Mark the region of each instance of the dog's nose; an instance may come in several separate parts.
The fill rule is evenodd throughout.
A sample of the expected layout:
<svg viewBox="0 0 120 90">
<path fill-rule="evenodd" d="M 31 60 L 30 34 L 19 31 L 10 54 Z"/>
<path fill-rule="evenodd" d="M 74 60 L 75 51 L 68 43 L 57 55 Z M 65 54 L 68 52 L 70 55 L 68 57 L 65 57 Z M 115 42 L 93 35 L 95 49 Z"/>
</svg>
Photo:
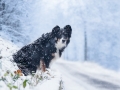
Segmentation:
<svg viewBox="0 0 120 90">
<path fill-rule="evenodd" d="M 66 40 L 62 40 L 63 44 L 65 41 Z"/>
</svg>

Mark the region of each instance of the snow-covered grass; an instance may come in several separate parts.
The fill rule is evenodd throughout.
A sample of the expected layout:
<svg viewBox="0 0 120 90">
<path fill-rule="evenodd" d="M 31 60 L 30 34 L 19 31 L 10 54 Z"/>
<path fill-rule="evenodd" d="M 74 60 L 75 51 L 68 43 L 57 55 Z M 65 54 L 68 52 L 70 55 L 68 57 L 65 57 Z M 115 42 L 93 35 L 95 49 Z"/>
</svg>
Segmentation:
<svg viewBox="0 0 120 90">
<path fill-rule="evenodd" d="M 13 73 L 18 70 L 17 64 L 12 61 L 12 54 L 16 52 L 19 48 L 20 47 L 18 47 L 12 43 L 8 41 L 1 38 L 0 39 L 0 58 L 1 56 L 0 63 L 0 90 L 12 90 L 16 89 L 21 90 L 30 90 L 28 89 L 36 90 L 59 90 L 60 86 L 60 83 L 62 79 L 61 78 L 61 74 L 59 72 L 52 70 L 48 69 L 45 73 L 40 72 L 42 71 L 37 71 L 35 74 L 27 76 L 21 76 L 18 74 Z M 60 90 L 62 90 L 61 88 Z"/>
</svg>

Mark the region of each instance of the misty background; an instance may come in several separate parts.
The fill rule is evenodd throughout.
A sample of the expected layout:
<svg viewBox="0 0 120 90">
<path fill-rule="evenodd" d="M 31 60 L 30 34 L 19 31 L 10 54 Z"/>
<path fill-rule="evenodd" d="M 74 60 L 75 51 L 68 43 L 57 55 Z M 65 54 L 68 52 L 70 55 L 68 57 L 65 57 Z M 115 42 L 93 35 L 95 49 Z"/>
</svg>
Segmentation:
<svg viewBox="0 0 120 90">
<path fill-rule="evenodd" d="M 70 43 L 66 49 L 62 57 L 67 60 L 78 61 L 88 61 L 97 63 L 107 68 L 120 71 L 120 54 L 119 56 L 120 48 L 120 1 L 118 0 L 66 0 L 0 0 L 0 37 L 1 37 L 14 43 L 21 47 L 28 44 L 32 42 L 38 38 L 44 33 L 51 32 L 53 27 L 57 25 L 58 25 L 62 28 L 67 24 L 71 25 L 72 29 L 72 37 Z"/>
</svg>

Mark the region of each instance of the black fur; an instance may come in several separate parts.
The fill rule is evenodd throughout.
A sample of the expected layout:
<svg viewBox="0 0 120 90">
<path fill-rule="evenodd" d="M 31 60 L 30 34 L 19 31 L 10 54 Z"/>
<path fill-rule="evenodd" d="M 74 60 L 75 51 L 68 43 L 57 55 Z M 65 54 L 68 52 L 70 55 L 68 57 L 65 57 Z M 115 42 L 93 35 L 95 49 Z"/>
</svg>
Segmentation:
<svg viewBox="0 0 120 90">
<path fill-rule="evenodd" d="M 41 35 L 43 36 L 41 37 L 32 43 L 23 47 L 13 55 L 13 59 L 17 64 L 18 66 L 25 75 L 31 74 L 34 70 L 35 73 L 37 69 L 40 65 L 40 60 L 43 60 L 45 64 L 46 68 L 49 68 L 49 65 L 51 61 L 51 60 L 55 57 L 51 55 L 54 53 L 56 53 L 57 48 L 56 48 L 55 44 L 57 43 L 58 39 L 59 39 L 63 36 L 65 37 L 63 38 L 68 38 L 68 40 L 66 42 L 67 46 L 69 44 L 72 31 L 71 26 L 69 25 L 67 25 L 62 29 L 61 30 L 59 26 L 57 26 L 53 28 L 52 32 Z M 63 50 L 64 52 L 65 47 L 62 47 L 64 48 L 59 49 L 59 54 L 61 57 Z"/>
</svg>

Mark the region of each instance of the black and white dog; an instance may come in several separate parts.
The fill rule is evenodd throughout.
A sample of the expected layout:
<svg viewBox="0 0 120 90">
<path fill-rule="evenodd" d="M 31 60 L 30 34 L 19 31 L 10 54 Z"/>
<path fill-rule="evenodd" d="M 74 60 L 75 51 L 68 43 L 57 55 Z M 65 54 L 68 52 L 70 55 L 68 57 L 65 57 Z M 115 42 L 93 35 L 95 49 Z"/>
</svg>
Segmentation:
<svg viewBox="0 0 120 90">
<path fill-rule="evenodd" d="M 39 68 L 43 70 L 41 71 L 45 71 L 45 68 L 49 68 L 51 61 L 52 61 L 60 57 L 61 57 L 62 53 L 68 44 L 69 44 L 71 36 L 72 30 L 71 26 L 70 25 L 66 25 L 64 28 L 60 28 L 59 26 L 54 27 L 52 31 L 52 32 L 41 35 L 43 36 L 41 37 L 32 43 L 28 45 L 25 46 L 18 51 L 13 55 L 13 59 L 15 63 L 16 61 L 18 68 L 19 66 L 19 69 L 25 74 L 23 75 L 28 75 L 32 73 L 33 72 L 37 72 L 35 71 Z"/>
</svg>

